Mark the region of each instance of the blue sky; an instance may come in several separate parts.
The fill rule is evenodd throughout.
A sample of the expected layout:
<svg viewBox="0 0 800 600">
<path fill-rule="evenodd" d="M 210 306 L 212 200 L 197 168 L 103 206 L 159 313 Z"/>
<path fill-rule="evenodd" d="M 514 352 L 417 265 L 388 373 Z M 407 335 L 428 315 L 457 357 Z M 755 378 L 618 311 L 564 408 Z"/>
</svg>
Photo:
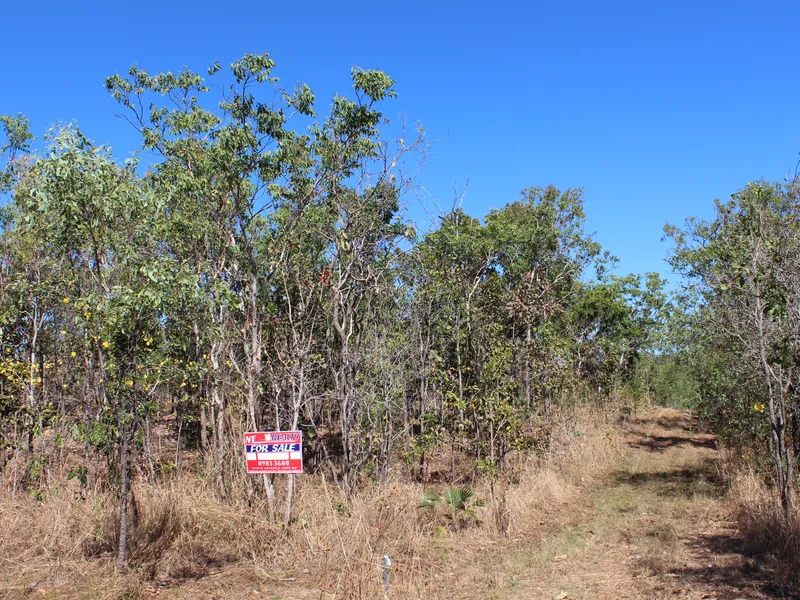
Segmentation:
<svg viewBox="0 0 800 600">
<path fill-rule="evenodd" d="M 435 2 L 305 2 L 71 2 L 12 2 L 4 7 L 0 51 L 0 113 L 25 113 L 39 136 L 53 123 L 76 120 L 89 136 L 124 155 L 136 148 L 137 138 L 130 126 L 114 115 L 118 108 L 103 89 L 103 78 L 135 63 L 147 70 L 203 69 L 217 59 L 224 65 L 247 52 L 269 52 L 277 63 L 276 74 L 288 88 L 300 80 L 313 87 L 323 113 L 333 92 L 347 93 L 351 66 L 383 69 L 397 81 L 398 99 L 385 106 L 387 116 L 420 120 L 431 138 L 447 138 L 433 147 L 420 180 L 429 196 L 445 210 L 469 181 L 463 207 L 477 217 L 516 199 L 521 188 L 552 183 L 561 188 L 583 186 L 589 229 L 621 262 L 617 272 L 667 271 L 661 234 L 664 222 L 680 223 L 688 214 L 710 216 L 713 198 L 725 198 L 752 179 L 781 179 L 794 169 L 800 149 L 800 80 L 796 77 L 798 2 Z M 416 200 L 408 199 L 412 214 L 424 228 L 427 221 Z"/>
</svg>

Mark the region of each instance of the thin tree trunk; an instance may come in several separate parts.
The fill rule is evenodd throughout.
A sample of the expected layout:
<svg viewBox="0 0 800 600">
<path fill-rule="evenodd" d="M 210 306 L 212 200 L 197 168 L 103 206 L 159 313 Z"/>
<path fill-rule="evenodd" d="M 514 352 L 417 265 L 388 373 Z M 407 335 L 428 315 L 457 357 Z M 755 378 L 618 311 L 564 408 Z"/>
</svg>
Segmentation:
<svg viewBox="0 0 800 600">
<path fill-rule="evenodd" d="M 294 473 L 288 475 L 285 506 L 284 509 L 284 525 L 288 526 L 291 520 L 296 481 L 295 480 L 296 477 Z"/>
<path fill-rule="evenodd" d="M 784 457 L 787 456 L 784 431 L 785 427 L 785 416 L 780 398 L 776 403 L 775 385 L 773 383 L 774 372 L 768 361 L 763 307 L 760 288 L 755 289 L 755 317 L 758 336 L 759 357 L 767 388 L 770 424 L 773 452 L 773 459 L 776 472 L 776 481 L 785 517 L 790 519 L 792 503 L 790 478 L 794 475 L 785 471 Z M 757 260 L 757 254 L 754 254 L 753 260 Z"/>
<path fill-rule="evenodd" d="M 206 451 L 207 453 L 208 447 L 208 435 L 207 437 L 208 419 L 207 410 L 205 405 L 200 406 L 200 441 L 201 449 L 205 455 Z"/>
<path fill-rule="evenodd" d="M 220 386 L 220 365 L 219 358 L 221 351 L 220 345 L 217 341 L 211 344 L 210 355 L 212 366 L 212 372 L 208 382 L 210 401 L 210 412 L 212 429 L 215 448 L 215 453 L 217 476 L 217 484 L 221 499 L 225 499 L 227 495 L 227 488 L 224 469 L 225 441 L 225 399 Z"/>
<path fill-rule="evenodd" d="M 119 541 L 117 560 L 117 573 L 119 577 L 123 574 L 126 560 L 127 551 L 128 529 L 127 515 L 128 511 L 129 473 L 129 439 L 126 431 L 123 436 L 120 452 L 120 472 L 121 476 L 120 501 L 120 518 Z"/>
</svg>

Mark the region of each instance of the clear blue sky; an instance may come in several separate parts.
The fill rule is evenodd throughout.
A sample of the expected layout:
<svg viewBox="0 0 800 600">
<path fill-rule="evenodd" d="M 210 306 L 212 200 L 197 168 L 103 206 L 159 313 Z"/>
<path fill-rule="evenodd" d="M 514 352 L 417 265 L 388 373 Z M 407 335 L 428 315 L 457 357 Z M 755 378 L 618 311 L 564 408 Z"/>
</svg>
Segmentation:
<svg viewBox="0 0 800 600">
<path fill-rule="evenodd" d="M 597 239 L 622 260 L 618 272 L 665 271 L 666 243 L 659 242 L 664 222 L 680 223 L 689 214 L 709 215 L 714 197 L 724 198 L 754 178 L 781 179 L 796 166 L 800 142 L 800 80 L 797 76 L 797 28 L 800 6 L 797 2 L 480 2 L 204 2 L 68 2 L 43 0 L 5 3 L 0 46 L 0 113 L 27 113 L 38 136 L 54 123 L 76 120 L 89 136 L 125 155 L 136 148 L 137 140 L 129 125 L 114 116 L 116 106 L 103 89 L 103 78 L 137 63 L 147 70 L 203 69 L 218 58 L 224 65 L 247 52 L 269 52 L 277 63 L 276 73 L 287 87 L 304 80 L 317 92 L 318 109 L 323 112 L 332 93 L 348 91 L 350 67 L 381 68 L 396 79 L 399 99 L 386 106 L 387 115 L 421 120 L 432 138 L 449 137 L 434 147 L 420 181 L 443 209 L 451 207 L 455 190 L 470 182 L 464 207 L 476 217 L 516 199 L 521 188 L 537 185 L 584 188 L 589 229 L 597 232 Z M 414 215 L 425 225 L 419 209 L 411 206 Z"/>
</svg>

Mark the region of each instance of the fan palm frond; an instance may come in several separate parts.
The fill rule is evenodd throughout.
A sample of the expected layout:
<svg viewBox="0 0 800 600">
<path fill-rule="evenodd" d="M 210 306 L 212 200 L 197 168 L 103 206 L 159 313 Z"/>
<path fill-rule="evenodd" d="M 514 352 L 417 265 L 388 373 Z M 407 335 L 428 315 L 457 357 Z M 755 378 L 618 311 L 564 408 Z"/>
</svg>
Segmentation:
<svg viewBox="0 0 800 600">
<path fill-rule="evenodd" d="M 424 493 L 419 503 L 418 504 L 418 508 L 427 509 L 433 509 L 443 504 L 443 500 L 439 493 L 435 490 L 431 490 Z"/>
</svg>

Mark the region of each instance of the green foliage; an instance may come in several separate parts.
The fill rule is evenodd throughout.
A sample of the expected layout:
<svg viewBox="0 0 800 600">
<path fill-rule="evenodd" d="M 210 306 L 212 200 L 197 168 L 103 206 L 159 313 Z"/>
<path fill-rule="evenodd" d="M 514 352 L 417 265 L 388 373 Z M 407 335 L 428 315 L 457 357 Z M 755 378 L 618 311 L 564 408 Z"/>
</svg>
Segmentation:
<svg viewBox="0 0 800 600">
<path fill-rule="evenodd" d="M 734 442 L 740 447 L 750 445 L 772 456 L 775 481 L 788 515 L 792 505 L 797 472 L 795 461 L 800 433 L 797 416 L 800 411 L 797 394 L 800 347 L 800 211 L 796 185 L 771 184 L 761 181 L 751 183 L 724 202 L 716 201 L 716 217 L 710 222 L 690 218 L 685 230 L 668 226 L 667 233 L 676 246 L 671 260 L 674 267 L 684 273 L 691 285 L 685 298 L 695 301 L 689 310 L 684 336 L 686 353 L 692 362 L 695 380 L 699 383 L 699 409 L 725 439 Z"/>
<path fill-rule="evenodd" d="M 2 193 L 10 199 L 0 215 L 0 466 L 19 454 L 38 472 L 34 456 L 63 461 L 64 448 L 83 453 L 87 470 L 71 472 L 88 489 L 119 487 L 122 508 L 131 464 L 154 486 L 186 468 L 186 450 L 195 451 L 206 478 L 224 499 L 244 478 L 239 432 L 279 428 L 309 431 L 307 469 L 325 468 L 348 493 L 357 490 L 360 478 L 386 479 L 399 455 L 423 481 L 433 468 L 499 474 L 510 454 L 546 448 L 554 406 L 600 385 L 610 390 L 633 379 L 639 359 L 654 355 L 668 305 L 658 276 L 614 278 L 606 275 L 611 259 L 585 231 L 582 190 L 531 187 L 481 220 L 459 209 L 446 213 L 431 231 L 418 235 L 404 212 L 403 197 L 416 183 L 404 173 L 414 172 L 428 147 L 422 127 L 400 132 L 385 119 L 385 104 L 396 96 L 394 80 L 381 71 L 352 69 L 350 93 L 333 97 L 326 112 L 318 115 L 313 91 L 304 83 L 284 90 L 268 54 L 248 54 L 224 68 L 217 62 L 201 73 L 188 70 L 152 72 L 136 66 L 106 79 L 106 88 L 140 136 L 149 163 L 115 160 L 110 148 L 95 143 L 74 125 L 49 131 L 41 153 L 32 153 L 26 119 L 3 116 L 5 166 Z M 479 504 L 467 489 L 447 488 L 438 505 L 451 519 L 472 520 Z M 291 518 L 291 486 L 275 488 L 269 476 L 246 488 L 266 496 L 272 519 L 282 492 Z M 785 309 L 777 294 L 773 311 Z"/>
<path fill-rule="evenodd" d="M 418 504 L 418 508 L 431 511 L 441 510 L 444 517 L 454 524 L 478 523 L 476 509 L 485 506 L 484 501 L 475 497 L 474 490 L 466 486 L 454 486 L 444 488 L 443 492 L 429 491 L 425 493 Z"/>
<path fill-rule="evenodd" d="M 687 354 L 683 352 L 677 353 L 646 355 L 640 359 L 636 366 L 635 372 L 628 385 L 629 390 L 635 398 L 648 398 L 660 406 L 686 409 L 687 408 L 698 408 L 700 399 L 700 383 L 696 377 L 697 370 Z"/>
<path fill-rule="evenodd" d="M 88 468 L 84 465 L 80 465 L 68 471 L 67 476 L 67 480 L 77 479 L 82 490 L 88 487 Z"/>
<path fill-rule="evenodd" d="M 468 445 L 481 470 L 495 471 L 510 451 L 526 451 L 546 444 L 547 426 L 553 404 L 588 387 L 614 388 L 630 379 L 641 353 L 655 347 L 669 306 L 659 276 L 591 279 L 588 272 L 603 277 L 610 259 L 583 229 L 584 216 L 581 190 L 560 191 L 552 187 L 524 189 L 520 200 L 488 214 L 484 224 L 458 209 L 442 217 L 440 226 L 419 241 L 412 256 L 413 315 L 417 338 L 430 341 L 423 364 L 440 394 L 439 427 L 457 444 Z M 416 447 L 425 447 L 420 433 Z"/>
<path fill-rule="evenodd" d="M 5 139 L 5 143 L 0 144 L 0 157 L 5 155 L 7 162 L 0 171 L 0 195 L 8 190 L 13 186 L 15 172 L 20 168 L 15 163 L 18 155 L 28 153 L 30 149 L 30 143 L 34 138 L 29 129 L 29 120 L 23 115 L 10 116 L 6 115 L 0 115 L 0 129 Z"/>
</svg>

